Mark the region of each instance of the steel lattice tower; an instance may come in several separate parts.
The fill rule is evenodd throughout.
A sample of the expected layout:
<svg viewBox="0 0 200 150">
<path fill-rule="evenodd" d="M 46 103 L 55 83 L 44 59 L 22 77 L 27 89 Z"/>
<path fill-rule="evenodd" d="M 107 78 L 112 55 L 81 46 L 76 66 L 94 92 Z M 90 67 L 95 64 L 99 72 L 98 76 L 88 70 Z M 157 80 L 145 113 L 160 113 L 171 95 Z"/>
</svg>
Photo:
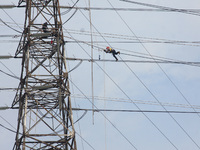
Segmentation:
<svg viewBox="0 0 200 150">
<path fill-rule="evenodd" d="M 20 0 L 18 6 L 25 7 L 25 17 L 24 30 L 16 52 L 15 57 L 19 57 L 22 58 L 22 63 L 20 83 L 15 97 L 13 102 L 12 107 L 19 107 L 18 116 L 18 123 L 17 128 L 16 141 L 13 149 L 18 150 L 35 149 L 40 150 L 77 150 L 76 146 L 75 133 L 73 121 L 69 86 L 68 75 L 65 56 L 64 42 L 62 28 L 62 24 L 59 6 L 59 0 Z"/>
</svg>

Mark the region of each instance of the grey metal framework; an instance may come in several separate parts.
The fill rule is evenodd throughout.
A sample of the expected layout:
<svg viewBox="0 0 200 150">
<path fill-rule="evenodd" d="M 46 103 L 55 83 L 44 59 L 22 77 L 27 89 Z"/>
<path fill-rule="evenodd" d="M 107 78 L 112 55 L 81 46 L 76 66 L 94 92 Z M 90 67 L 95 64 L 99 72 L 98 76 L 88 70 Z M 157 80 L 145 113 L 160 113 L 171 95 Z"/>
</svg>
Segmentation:
<svg viewBox="0 0 200 150">
<path fill-rule="evenodd" d="M 25 8 L 25 17 L 24 30 L 16 52 L 15 57 L 22 57 L 22 63 L 20 83 L 15 97 L 13 102 L 12 107 L 19 107 L 18 116 L 18 121 L 16 137 L 16 141 L 13 149 L 18 150 L 35 149 L 40 150 L 77 150 L 76 143 L 74 125 L 73 123 L 71 102 L 67 68 L 66 63 L 62 25 L 59 6 L 59 0 L 20 0 L 18 5 Z"/>
</svg>

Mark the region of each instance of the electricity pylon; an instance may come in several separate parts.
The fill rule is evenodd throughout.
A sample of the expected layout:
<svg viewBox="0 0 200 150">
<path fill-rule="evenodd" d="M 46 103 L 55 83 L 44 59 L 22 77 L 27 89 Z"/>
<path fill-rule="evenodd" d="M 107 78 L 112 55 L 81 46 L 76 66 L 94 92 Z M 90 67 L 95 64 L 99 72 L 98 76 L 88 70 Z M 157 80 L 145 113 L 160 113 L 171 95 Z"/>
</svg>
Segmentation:
<svg viewBox="0 0 200 150">
<path fill-rule="evenodd" d="M 15 145 L 14 145 L 13 149 L 18 150 L 35 149 L 40 150 L 77 150 L 76 146 L 75 133 L 73 121 L 71 103 L 69 85 L 67 68 L 65 55 L 64 42 L 62 28 L 62 24 L 59 6 L 59 0 L 20 0 L 18 6 L 25 7 L 25 17 L 24 30 L 16 52 L 15 57 L 19 57 L 22 58 L 21 78 L 17 92 L 13 102 L 12 107 L 19 107 L 18 116 L 18 121 Z"/>
</svg>

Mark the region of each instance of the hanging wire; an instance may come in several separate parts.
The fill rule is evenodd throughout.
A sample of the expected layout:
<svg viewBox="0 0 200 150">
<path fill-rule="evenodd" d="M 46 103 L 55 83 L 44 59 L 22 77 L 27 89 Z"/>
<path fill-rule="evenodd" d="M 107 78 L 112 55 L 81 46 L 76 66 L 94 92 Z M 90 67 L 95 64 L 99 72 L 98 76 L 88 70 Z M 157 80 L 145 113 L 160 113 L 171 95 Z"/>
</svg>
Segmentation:
<svg viewBox="0 0 200 150">
<path fill-rule="evenodd" d="M 61 13 L 61 15 L 65 15 L 71 11 L 72 9 L 76 9 L 77 10 L 75 7 L 75 5 L 80 1 L 78 0 L 73 4 L 74 5 L 67 8 L 70 10 L 67 10 Z M 62 5 L 61 8 L 63 8 Z"/>
<path fill-rule="evenodd" d="M 0 21 L 5 25 L 11 29 L 19 33 L 23 33 L 13 28 L 6 23 L 0 18 Z"/>
<path fill-rule="evenodd" d="M 20 24 L 17 24 L 13 18 L 1 7 L 0 6 L 0 10 L 1 8 L 4 12 L 15 24 L 23 31 L 23 29 L 18 25 Z M 2 20 L 2 19 L 1 18 L 1 20 Z M 22 33 L 22 32 L 21 31 L 21 33 Z"/>
<path fill-rule="evenodd" d="M 0 62 L 9 72 L 13 74 L 14 75 L 6 74 L 13 77 L 17 79 L 19 79 L 16 75 L 16 74 L 11 71 L 1 60 Z M 1 71 L 4 73 L 6 72 Z"/>
<path fill-rule="evenodd" d="M 72 7 L 68 10 L 60 14 L 63 15 L 64 15 L 70 12 L 75 6 L 79 1 L 80 0 L 77 0 L 75 3 L 72 1 L 74 3 Z M 73 13 L 67 20 L 62 23 L 62 25 L 66 24 L 76 13 L 78 10 L 77 8 Z"/>
<path fill-rule="evenodd" d="M 16 79 L 20 80 L 20 78 L 13 75 L 7 73 L 1 70 L 0 71 L 1 72 L 7 75 Z"/>
<path fill-rule="evenodd" d="M 71 72 L 80 66 L 83 61 L 81 60 L 74 68 L 68 71 L 69 74 Z"/>
</svg>

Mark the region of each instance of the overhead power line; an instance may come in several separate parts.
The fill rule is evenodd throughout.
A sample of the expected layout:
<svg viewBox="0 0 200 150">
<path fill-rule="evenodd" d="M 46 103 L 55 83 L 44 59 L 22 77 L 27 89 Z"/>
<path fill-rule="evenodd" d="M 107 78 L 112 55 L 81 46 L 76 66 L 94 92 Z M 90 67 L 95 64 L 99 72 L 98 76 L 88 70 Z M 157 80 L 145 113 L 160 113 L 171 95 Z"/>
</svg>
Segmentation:
<svg viewBox="0 0 200 150">
<path fill-rule="evenodd" d="M 93 41 L 94 44 L 103 43 L 108 43 L 106 42 L 113 43 L 119 43 L 126 44 L 141 43 L 148 43 L 161 44 L 159 43 L 166 44 L 172 44 L 181 45 L 192 46 L 199 47 L 200 45 L 200 41 L 162 41 L 146 40 L 141 40 L 141 42 L 135 41 L 137 40 L 129 41 L 125 41 L 121 40 L 123 41 L 106 41 L 108 42 L 102 41 Z M 20 41 L 16 40 L 0 40 L 1 43 L 17 43 Z M 12 37 L 14 38 L 18 36 L 6 35 L 0 35 L 0 37 Z M 75 43 L 76 45 L 77 41 L 71 41 L 68 40 L 64 42 L 69 43 Z M 89 44 L 92 42 L 88 41 L 78 41 L 80 43 L 85 43 Z"/>
<path fill-rule="evenodd" d="M 119 98 L 109 97 L 105 97 L 95 96 L 95 100 L 102 101 L 106 101 L 122 103 L 131 103 L 133 102 L 139 104 L 151 105 L 160 106 L 161 103 L 164 106 L 172 107 L 187 108 L 191 108 L 200 109 L 200 106 L 198 105 L 193 105 L 191 106 L 187 104 L 174 103 L 166 102 L 158 103 L 157 101 L 141 100 L 132 99 L 131 102 L 129 99 Z M 81 95 L 77 94 L 71 96 L 77 99 L 79 99 L 84 101 L 85 97 Z M 91 96 L 87 96 L 87 98 L 91 99 Z"/>
<path fill-rule="evenodd" d="M 139 8 L 114 8 L 98 7 L 89 7 L 91 8 L 87 7 L 73 7 L 65 6 L 61 6 L 61 8 L 73 9 L 77 9 L 88 10 L 89 12 L 89 9 L 94 10 L 101 10 L 116 11 L 114 10 L 121 11 L 150 11 L 165 12 L 174 12 L 174 11 L 173 9 L 169 10 L 171 9 L 166 10 L 160 9 L 155 9 Z M 181 9 L 179 10 L 185 11 L 189 11 L 199 13 L 200 11 L 200 9 Z"/>
<path fill-rule="evenodd" d="M 140 8 L 117 8 L 101 7 L 82 7 L 66 6 L 60 6 L 61 9 L 77 9 L 89 11 L 90 9 L 93 10 L 99 11 L 103 10 L 106 11 L 104 10 L 111 11 L 116 11 L 114 10 L 121 11 L 150 11 L 165 12 L 176 12 L 177 10 L 186 11 L 197 13 L 199 13 L 200 11 L 200 9 L 156 9 Z M 0 5 L 0 8 L 9 9 L 16 8 L 25 7 L 23 6 L 7 5 L 6 5 Z M 50 5 L 49 7 L 54 7 Z"/>
<path fill-rule="evenodd" d="M 164 11 L 169 11 L 183 13 L 187 14 L 200 16 L 200 13 L 199 12 L 187 9 L 183 9 L 173 8 L 167 7 L 156 5 L 145 3 L 138 2 L 134 1 L 126 0 L 119 0 L 121 1 L 131 3 L 138 5 L 139 5 L 155 8 L 160 9 Z"/>
<path fill-rule="evenodd" d="M 147 60 L 136 60 L 130 59 L 132 60 L 119 60 L 117 61 L 119 63 L 120 62 L 137 63 L 150 63 L 171 64 L 188 65 L 198 67 L 200 67 L 200 62 L 195 62 L 179 61 L 168 60 L 162 59 L 154 59 L 153 61 Z M 105 59 L 95 59 L 79 58 L 71 58 L 67 57 L 66 60 L 75 61 L 79 61 L 83 62 L 81 61 L 92 62 L 116 62 L 116 61 L 117 60 Z M 14 58 L 14 56 L 0 56 L 0 59 L 5 59 Z M 147 57 L 146 58 L 141 56 L 136 56 L 136 55 L 133 57 L 140 57 L 146 59 L 152 59 Z M 130 57 L 131 56 L 134 56 L 132 55 L 130 53 Z M 125 54 L 124 52 L 125 55 L 129 55 L 129 54 Z M 72 71 L 71 69 L 70 73 Z M 21 57 L 16 57 L 19 58 Z"/>
<path fill-rule="evenodd" d="M 142 43 L 140 42 L 145 43 L 160 43 L 175 44 L 196 44 L 197 46 L 197 43 L 199 47 L 200 45 L 199 46 L 200 42 L 200 41 L 160 41 L 146 40 L 141 40 L 141 42 L 134 40 L 132 41 L 107 41 L 110 43 Z M 107 43 L 104 41 L 93 41 L 93 43 Z M 89 41 L 79 41 L 79 43 L 92 43 Z M 76 41 L 65 41 L 68 43 L 76 43 Z"/>
<path fill-rule="evenodd" d="M 162 63 L 177 64 L 192 65 L 199 65 L 200 63 L 200 62 L 192 62 L 176 61 L 171 61 L 165 60 L 159 61 L 155 61 L 139 60 L 119 60 L 116 62 L 130 62 L 131 64 L 131 62 L 134 63 Z M 90 59 L 74 58 L 66 58 L 67 60 L 76 61 L 84 61 L 93 62 L 91 61 L 96 62 L 115 62 L 117 61 L 116 60 L 104 59 Z"/>
<path fill-rule="evenodd" d="M 118 60 L 117 62 L 124 62 L 137 63 L 161 63 L 172 64 L 176 64 L 191 65 L 200 67 L 200 62 L 191 62 L 175 60 L 171 60 L 167 58 L 162 59 L 160 58 L 154 58 L 153 61 L 145 60 L 136 60 L 130 59 L 132 60 Z M 96 62 L 116 62 L 116 61 L 115 60 L 107 59 L 95 59 L 79 58 L 73 58 L 67 57 L 66 60 L 75 61 L 84 61 L 93 62 L 91 61 Z M 125 53 L 120 53 L 123 55 L 132 56 L 141 58 L 146 59 L 151 59 L 153 58 L 142 56 L 129 54 Z M 15 58 L 14 56 L 6 55 L 2 56 L 0 56 L 0 59 L 6 59 Z M 22 57 L 18 57 L 16 58 L 20 58 Z M 42 56 L 41 58 L 43 58 Z"/>
<path fill-rule="evenodd" d="M 188 111 L 164 111 L 156 110 L 158 111 L 154 110 L 130 110 L 114 109 L 86 109 L 76 108 L 72 108 L 72 110 L 79 111 L 91 111 L 100 112 L 104 111 L 111 112 L 125 112 L 140 113 L 142 112 L 147 113 L 173 113 L 188 114 L 193 114 L 200 113 L 200 112 Z"/>
<path fill-rule="evenodd" d="M 102 112 L 126 112 L 135 113 L 139 113 L 143 112 L 144 113 L 170 113 L 185 114 L 195 114 L 200 113 L 198 110 L 198 112 L 196 111 L 197 112 L 191 111 L 169 111 L 153 110 L 135 110 L 119 109 L 92 109 L 84 108 L 86 109 L 82 108 L 72 108 L 73 111 L 87 111 Z M 14 108 L 16 107 L 10 108 L 12 107 L 2 106 L 1 105 L 0 110 L 14 109 L 18 109 L 18 107 Z"/>
<path fill-rule="evenodd" d="M 102 36 L 114 39 L 123 39 L 123 42 L 122 40 L 118 41 L 108 41 L 108 43 L 163 43 L 170 44 L 187 45 L 196 46 L 200 46 L 200 41 L 191 41 L 179 40 L 165 39 L 161 38 L 145 37 L 138 37 L 127 35 L 117 34 L 105 33 L 101 33 L 101 36 L 100 34 L 96 32 L 92 32 L 93 36 L 97 36 L 101 37 Z M 90 32 L 88 31 L 83 31 L 73 30 L 68 29 L 68 32 L 75 34 L 82 35 L 86 35 L 90 36 Z M 90 43 L 90 41 L 85 41 L 78 40 L 74 41 L 67 41 L 65 42 L 72 43 L 76 43 L 77 41 L 81 43 Z M 94 41 L 94 43 L 106 43 L 106 41 Z M 72 39 L 71 37 L 65 36 L 67 38 Z M 137 40 L 140 39 L 140 41 Z"/>
</svg>

